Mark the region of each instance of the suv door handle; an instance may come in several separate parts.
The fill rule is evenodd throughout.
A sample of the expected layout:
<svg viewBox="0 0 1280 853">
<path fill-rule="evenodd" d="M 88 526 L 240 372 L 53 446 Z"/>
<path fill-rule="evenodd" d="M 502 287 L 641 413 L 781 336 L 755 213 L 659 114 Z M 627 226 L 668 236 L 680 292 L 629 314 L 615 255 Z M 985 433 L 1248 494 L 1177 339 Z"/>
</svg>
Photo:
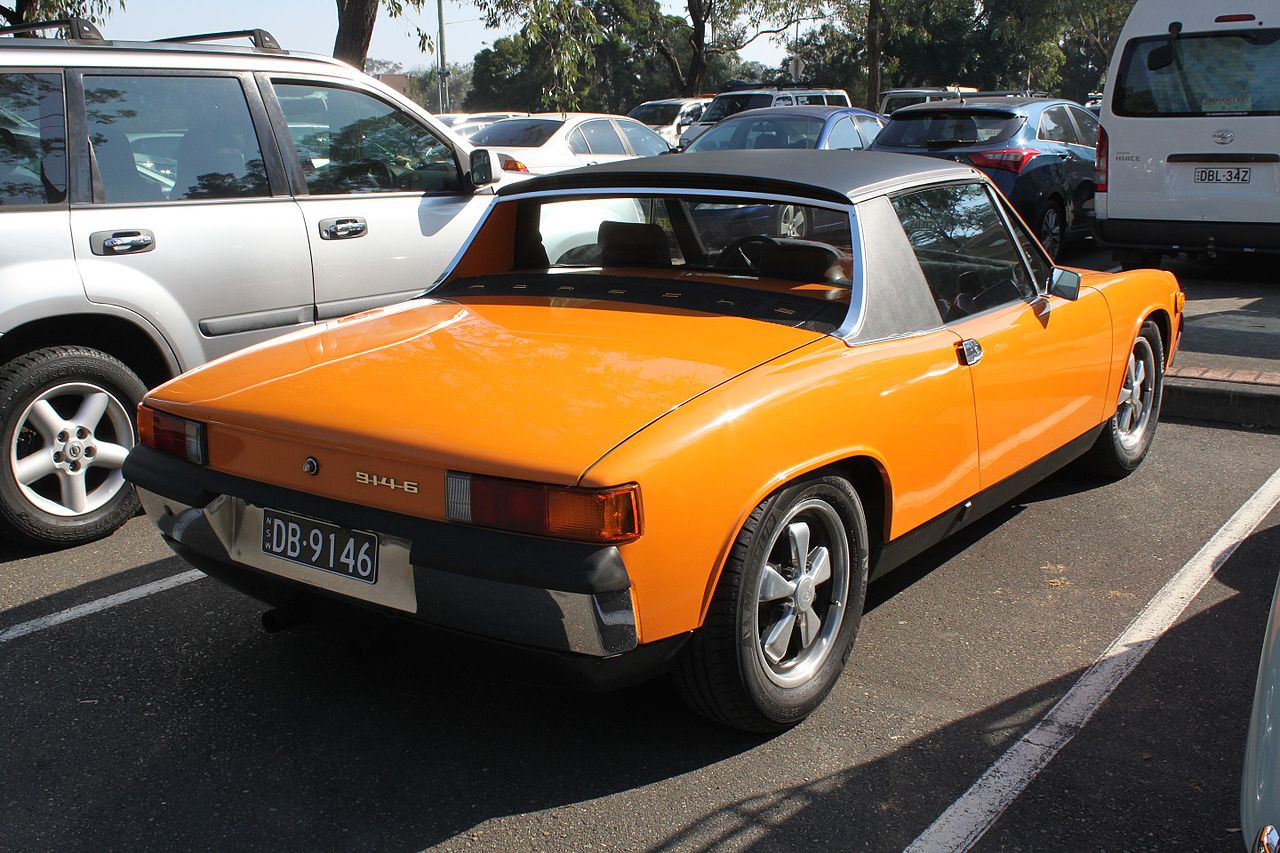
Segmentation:
<svg viewBox="0 0 1280 853">
<path fill-rule="evenodd" d="M 93 232 L 90 236 L 90 247 L 93 254 L 109 256 L 150 252 L 155 248 L 155 238 L 153 232 L 143 229 L 123 230 Z"/>
<path fill-rule="evenodd" d="M 361 217 L 340 217 L 320 220 L 318 224 L 321 238 L 325 240 L 350 239 L 364 236 L 368 231 L 367 221 Z"/>
</svg>

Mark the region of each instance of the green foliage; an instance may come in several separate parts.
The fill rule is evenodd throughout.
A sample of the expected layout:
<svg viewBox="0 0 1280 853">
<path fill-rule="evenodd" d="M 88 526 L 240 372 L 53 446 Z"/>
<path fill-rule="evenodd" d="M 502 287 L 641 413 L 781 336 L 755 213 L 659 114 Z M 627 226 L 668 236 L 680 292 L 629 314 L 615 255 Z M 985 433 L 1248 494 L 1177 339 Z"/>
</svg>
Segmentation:
<svg viewBox="0 0 1280 853">
<path fill-rule="evenodd" d="M 0 23 L 15 25 L 21 23 L 60 19 L 70 17 L 82 17 L 97 23 L 103 22 L 116 7 L 123 11 L 125 7 L 125 0 L 6 0 L 0 7 Z"/>
</svg>

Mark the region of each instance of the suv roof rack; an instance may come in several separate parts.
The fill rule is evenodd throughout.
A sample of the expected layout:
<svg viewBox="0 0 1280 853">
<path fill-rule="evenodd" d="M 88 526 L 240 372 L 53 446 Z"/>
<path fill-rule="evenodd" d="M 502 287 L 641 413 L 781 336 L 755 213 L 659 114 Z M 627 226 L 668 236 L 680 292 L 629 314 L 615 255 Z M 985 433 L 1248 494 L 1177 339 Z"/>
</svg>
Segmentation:
<svg viewBox="0 0 1280 853">
<path fill-rule="evenodd" d="M 255 49 L 274 52 L 284 52 L 279 43 L 269 31 L 259 28 L 240 30 L 195 34 L 155 39 L 155 43 L 182 43 L 216 41 L 240 38 L 250 38 Z"/>
<path fill-rule="evenodd" d="M 78 40 L 104 42 L 104 38 L 92 22 L 82 17 L 69 17 L 69 18 L 22 24 L 0 28 L 0 35 L 17 35 L 25 33 L 32 33 L 55 29 L 63 29 L 67 31 L 70 38 Z"/>
</svg>

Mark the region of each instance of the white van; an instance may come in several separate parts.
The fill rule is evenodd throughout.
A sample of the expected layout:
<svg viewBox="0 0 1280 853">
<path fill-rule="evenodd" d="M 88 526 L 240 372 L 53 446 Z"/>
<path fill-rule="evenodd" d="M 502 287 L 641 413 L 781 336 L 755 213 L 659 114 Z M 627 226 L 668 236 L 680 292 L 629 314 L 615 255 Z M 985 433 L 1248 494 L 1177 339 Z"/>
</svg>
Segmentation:
<svg viewBox="0 0 1280 853">
<path fill-rule="evenodd" d="M 1138 0 L 1126 23 L 1111 62 L 1101 112 L 1102 130 L 1097 151 L 1096 232 L 1100 244 L 1118 249 L 1117 260 L 1124 266 L 1156 264 L 1161 256 L 1182 251 L 1213 256 L 1220 252 L 1280 252 L 1280 0 L 1243 0 L 1229 4 L 1199 0 Z"/>
</svg>

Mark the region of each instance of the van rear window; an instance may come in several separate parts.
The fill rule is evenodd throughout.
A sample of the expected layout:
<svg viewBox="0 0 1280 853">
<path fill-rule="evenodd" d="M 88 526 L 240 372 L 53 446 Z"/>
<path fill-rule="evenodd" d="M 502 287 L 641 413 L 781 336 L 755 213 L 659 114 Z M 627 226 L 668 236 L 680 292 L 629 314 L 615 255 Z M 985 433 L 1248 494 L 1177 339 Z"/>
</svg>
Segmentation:
<svg viewBox="0 0 1280 853">
<path fill-rule="evenodd" d="M 1184 34 L 1172 39 L 1167 35 L 1132 39 L 1125 47 L 1115 87 L 1112 108 L 1116 115 L 1130 117 L 1238 115 L 1280 115 L 1280 28 Z"/>
</svg>

